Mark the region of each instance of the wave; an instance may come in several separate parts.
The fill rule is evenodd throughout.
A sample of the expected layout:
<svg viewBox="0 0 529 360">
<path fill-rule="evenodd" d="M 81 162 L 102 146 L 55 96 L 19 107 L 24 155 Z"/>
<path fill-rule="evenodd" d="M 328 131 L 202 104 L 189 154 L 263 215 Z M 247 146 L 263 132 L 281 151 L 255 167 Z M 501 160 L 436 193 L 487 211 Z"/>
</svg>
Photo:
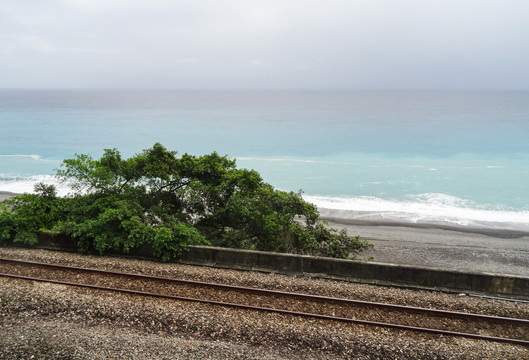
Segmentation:
<svg viewBox="0 0 529 360">
<path fill-rule="evenodd" d="M 317 161 L 315 160 L 311 159 L 307 159 L 285 158 L 270 158 L 250 157 L 236 157 L 235 159 L 238 161 L 247 161 L 268 162 L 288 162 L 309 163 L 313 163 Z"/>
<path fill-rule="evenodd" d="M 305 200 L 316 205 L 323 217 L 335 218 L 346 220 L 383 223 L 416 224 L 470 228 L 505 229 L 523 231 L 529 231 L 529 209 L 518 210 L 497 208 L 490 206 L 477 204 L 471 201 L 445 194 L 435 193 L 426 193 L 415 195 L 410 195 L 403 201 L 383 199 L 369 196 L 342 197 L 303 195 Z M 55 185 L 58 195 L 64 196 L 70 193 L 71 189 L 54 175 L 12 176 L 0 173 L 0 191 L 16 193 L 33 193 L 34 185 L 40 182 Z"/>
<path fill-rule="evenodd" d="M 408 195 L 409 200 L 403 201 L 389 200 L 366 196 L 350 197 L 303 196 L 305 200 L 315 204 L 320 210 L 321 216 L 342 219 L 370 222 L 384 223 L 425 224 L 440 226 L 471 228 L 504 229 L 524 231 L 529 231 L 529 210 L 514 210 L 493 208 L 489 206 L 476 204 L 467 200 L 445 194 L 432 193 L 415 195 Z"/>
<path fill-rule="evenodd" d="M 43 160 L 41 156 L 39 155 L 28 155 L 20 154 L 16 154 L 14 155 L 0 155 L 0 157 L 7 158 L 30 158 L 34 160 L 38 160 L 42 161 Z"/>
<path fill-rule="evenodd" d="M 34 192 L 34 185 L 41 182 L 47 184 L 53 185 L 56 187 L 58 195 L 63 196 L 67 195 L 70 191 L 69 187 L 61 182 L 55 175 L 37 175 L 20 177 L 22 176 L 13 176 L 5 174 L 0 174 L 0 191 L 3 191 L 21 194 L 24 193 L 30 193 Z"/>
</svg>

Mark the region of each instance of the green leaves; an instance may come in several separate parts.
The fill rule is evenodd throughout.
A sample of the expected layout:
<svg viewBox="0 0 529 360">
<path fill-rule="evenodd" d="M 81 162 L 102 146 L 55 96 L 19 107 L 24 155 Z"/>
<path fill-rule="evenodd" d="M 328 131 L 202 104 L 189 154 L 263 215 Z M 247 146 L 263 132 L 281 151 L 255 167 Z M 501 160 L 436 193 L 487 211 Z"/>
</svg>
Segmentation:
<svg viewBox="0 0 529 360">
<path fill-rule="evenodd" d="M 74 190 L 80 192 L 95 193 L 93 192 L 106 193 L 121 192 L 129 182 L 138 180 L 142 176 L 141 167 L 142 163 L 136 158 L 123 160 L 117 149 L 105 149 L 103 155 L 100 160 L 94 160 L 91 156 L 83 154 L 76 154 L 76 158 L 63 160 L 63 169 L 57 170 L 57 176 Z"/>
<path fill-rule="evenodd" d="M 47 185 L 40 183 L 34 186 L 36 194 L 26 194 L 8 199 L 2 202 L 2 207 L 0 211 L 0 236 L 3 241 L 10 240 L 12 237 L 14 242 L 21 242 L 30 245 L 37 243 L 36 231 L 49 229 L 62 217 L 61 210 L 62 199 L 56 197 L 56 191 L 54 185 Z"/>
<path fill-rule="evenodd" d="M 153 254 L 165 261 L 166 261 L 177 256 L 190 245 L 210 245 L 199 231 L 190 225 L 183 223 L 178 223 L 168 226 L 170 227 L 161 227 L 155 228 L 154 235 L 154 240 L 152 244 L 153 250 Z"/>
<path fill-rule="evenodd" d="M 198 157 L 186 154 L 177 158 L 177 152 L 168 150 L 157 142 L 153 147 L 125 160 L 117 149 L 106 149 L 99 161 L 84 153 L 63 161 L 63 168 L 57 171 L 57 175 L 74 190 L 76 194 L 63 198 L 57 197 L 54 186 L 39 184 L 35 187 L 35 194 L 25 194 L 6 201 L 0 213 L 0 240 L 22 241 L 29 244 L 36 242 L 36 230 L 47 229 L 70 236 L 77 244 L 80 251 L 90 251 L 127 253 L 140 247 L 149 248 L 156 257 L 167 260 L 177 256 L 191 244 L 201 244 L 338 257 L 348 257 L 365 248 L 367 244 L 323 225 L 315 206 L 304 201 L 299 193 L 280 191 L 265 183 L 256 171 L 236 168 L 235 160 L 215 153 Z"/>
</svg>

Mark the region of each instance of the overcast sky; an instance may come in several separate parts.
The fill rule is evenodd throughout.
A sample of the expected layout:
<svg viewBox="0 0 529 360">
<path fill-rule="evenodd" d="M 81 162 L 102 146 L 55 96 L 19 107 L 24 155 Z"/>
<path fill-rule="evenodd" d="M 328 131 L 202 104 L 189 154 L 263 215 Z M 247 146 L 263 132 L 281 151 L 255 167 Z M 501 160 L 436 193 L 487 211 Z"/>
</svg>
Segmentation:
<svg viewBox="0 0 529 360">
<path fill-rule="evenodd" d="M 0 88 L 163 88 L 186 89 L 524 89 L 529 89 L 529 0 L 0 0 Z"/>
</svg>

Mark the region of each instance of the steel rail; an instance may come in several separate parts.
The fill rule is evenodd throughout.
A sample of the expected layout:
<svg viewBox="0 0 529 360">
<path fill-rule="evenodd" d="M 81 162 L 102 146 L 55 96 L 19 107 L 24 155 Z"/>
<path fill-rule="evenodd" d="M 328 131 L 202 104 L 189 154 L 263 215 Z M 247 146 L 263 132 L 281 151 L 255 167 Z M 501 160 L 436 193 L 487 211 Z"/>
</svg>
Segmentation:
<svg viewBox="0 0 529 360">
<path fill-rule="evenodd" d="M 147 275 L 87 268 L 20 260 L 4 258 L 0 258 L 0 262 L 8 262 L 27 265 L 31 265 L 61 269 L 79 271 L 97 273 L 116 276 L 125 276 L 139 279 L 150 280 L 163 281 L 186 285 L 199 286 L 214 288 L 222 290 L 228 290 L 265 295 L 271 295 L 286 296 L 306 300 L 325 302 L 331 302 L 340 304 L 369 306 L 394 310 L 430 314 L 446 317 L 455 317 L 476 320 L 481 320 L 508 323 L 515 325 L 529 326 L 529 320 L 513 318 L 461 312 L 400 305 L 359 300 L 330 297 L 300 293 L 287 292 L 281 291 L 237 286 L 197 281 L 179 279 Z"/>
<path fill-rule="evenodd" d="M 486 295 L 472 294 L 468 293 L 470 294 L 465 294 L 462 296 L 467 296 L 471 297 L 480 298 L 486 299 L 497 300 L 512 302 L 521 303 L 525 303 L 529 304 L 529 301 L 527 300 L 510 298 L 502 297 L 490 296 Z"/>
<path fill-rule="evenodd" d="M 247 310 L 262 311 L 287 315 L 313 318 L 327 320 L 390 328 L 401 330 L 407 330 L 449 336 L 456 336 L 474 339 L 514 344 L 525 346 L 529 346 L 529 341 L 514 339 L 473 334 L 426 328 L 363 320 L 340 317 L 318 314 L 301 312 L 248 305 L 224 302 L 202 299 L 154 293 L 136 290 L 125 289 L 106 287 L 89 284 L 75 283 L 57 280 L 44 279 L 18 275 L 0 273 L 0 276 L 26 280 L 44 282 L 62 285 L 93 289 L 97 290 L 117 292 L 129 294 L 193 302 Z"/>
</svg>

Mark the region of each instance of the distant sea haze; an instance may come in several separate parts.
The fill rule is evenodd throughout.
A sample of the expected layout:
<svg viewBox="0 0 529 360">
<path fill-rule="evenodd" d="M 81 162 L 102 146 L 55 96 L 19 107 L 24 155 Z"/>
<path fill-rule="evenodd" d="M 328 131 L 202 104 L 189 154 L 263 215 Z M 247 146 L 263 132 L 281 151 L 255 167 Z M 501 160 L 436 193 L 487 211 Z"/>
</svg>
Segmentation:
<svg viewBox="0 0 529 360">
<path fill-rule="evenodd" d="M 320 207 L 334 209 L 342 216 L 360 219 L 384 219 L 412 223 L 431 223 L 529 230 L 529 92 L 437 92 L 315 91 L 283 92 L 155 91 L 37 90 L 0 90 L 0 191 L 31 192 L 35 182 L 57 183 L 52 175 L 63 159 L 73 157 L 75 153 L 87 153 L 99 158 L 104 148 L 118 148 L 124 156 L 130 156 L 159 142 L 171 150 L 198 155 L 215 152 L 237 158 L 238 167 L 253 168 L 260 172 L 265 181 L 283 190 L 294 191 L 303 190 L 303 196 Z M 57 184 L 63 194 L 68 191 Z"/>
</svg>

